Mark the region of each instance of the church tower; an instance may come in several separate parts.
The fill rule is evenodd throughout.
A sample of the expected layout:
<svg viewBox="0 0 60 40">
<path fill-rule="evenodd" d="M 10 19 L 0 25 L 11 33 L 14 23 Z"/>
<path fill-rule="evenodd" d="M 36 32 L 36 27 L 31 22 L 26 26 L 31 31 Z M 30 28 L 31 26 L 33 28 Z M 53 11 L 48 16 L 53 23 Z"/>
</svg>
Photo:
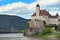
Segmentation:
<svg viewBox="0 0 60 40">
<path fill-rule="evenodd" d="M 38 18 L 40 11 L 40 7 L 39 3 L 37 3 L 36 8 L 36 15 Z"/>
</svg>

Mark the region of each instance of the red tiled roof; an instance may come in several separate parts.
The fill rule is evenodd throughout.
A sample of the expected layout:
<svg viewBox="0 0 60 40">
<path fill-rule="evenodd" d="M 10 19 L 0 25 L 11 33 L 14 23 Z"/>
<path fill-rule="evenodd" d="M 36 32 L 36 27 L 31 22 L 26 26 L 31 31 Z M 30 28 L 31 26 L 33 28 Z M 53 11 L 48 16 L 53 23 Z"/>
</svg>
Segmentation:
<svg viewBox="0 0 60 40">
<path fill-rule="evenodd" d="M 55 15 L 56 16 L 51 16 L 51 15 L 47 17 L 52 18 L 59 18 Z"/>
<path fill-rule="evenodd" d="M 43 16 L 47 15 L 48 17 L 49 13 L 49 12 L 45 10 L 40 10 L 39 16 L 40 15 L 45 15 Z M 35 13 L 31 16 L 36 16 L 36 11 Z"/>
<path fill-rule="evenodd" d="M 51 15 L 47 16 L 50 18 L 58 18 L 59 16 L 58 12 L 57 14 L 53 16 Z"/>
<path fill-rule="evenodd" d="M 58 13 L 54 16 L 50 15 L 48 11 L 44 10 L 40 10 L 39 16 L 40 15 L 48 16 L 50 18 L 58 18 L 59 14 Z M 36 11 L 35 13 L 31 16 L 36 16 Z"/>
</svg>

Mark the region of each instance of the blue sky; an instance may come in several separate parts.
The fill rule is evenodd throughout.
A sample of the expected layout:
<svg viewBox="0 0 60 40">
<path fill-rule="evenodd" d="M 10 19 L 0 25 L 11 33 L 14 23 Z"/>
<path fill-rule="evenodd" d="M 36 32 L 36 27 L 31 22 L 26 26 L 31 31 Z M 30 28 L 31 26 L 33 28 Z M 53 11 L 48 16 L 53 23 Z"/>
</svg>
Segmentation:
<svg viewBox="0 0 60 40">
<path fill-rule="evenodd" d="M 9 4 L 9 3 L 18 2 L 30 3 L 34 2 L 35 1 L 37 0 L 1 0 L 0 5 L 1 6 Z"/>
<path fill-rule="evenodd" d="M 36 8 L 37 0 L 0 0 L 0 14 L 7 15 L 15 15 L 28 19 L 30 19 L 32 14 L 37 10 L 35 10 Z M 47 10 L 48 11 L 49 9 L 50 14 L 55 15 L 57 12 L 60 16 L 60 0 L 39 0 L 40 8 L 40 10 Z"/>
</svg>

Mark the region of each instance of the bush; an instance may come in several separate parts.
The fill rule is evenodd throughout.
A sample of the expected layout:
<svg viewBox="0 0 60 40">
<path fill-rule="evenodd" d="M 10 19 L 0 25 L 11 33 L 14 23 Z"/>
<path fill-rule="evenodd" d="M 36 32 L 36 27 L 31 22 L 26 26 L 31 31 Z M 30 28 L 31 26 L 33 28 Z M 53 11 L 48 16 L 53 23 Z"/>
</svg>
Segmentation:
<svg viewBox="0 0 60 40">
<path fill-rule="evenodd" d="M 59 23 L 57 31 L 59 31 L 60 33 L 60 25 Z"/>
<path fill-rule="evenodd" d="M 46 27 L 43 32 L 43 34 L 50 34 L 51 33 L 51 29 L 48 27 Z"/>
<path fill-rule="evenodd" d="M 29 28 L 29 24 L 28 22 L 26 28 Z"/>
<path fill-rule="evenodd" d="M 56 31 L 57 31 L 57 30 L 59 26 L 55 24 L 52 24 L 44 26 L 46 27 L 53 28 L 54 27 Z"/>
<path fill-rule="evenodd" d="M 37 37 L 41 37 L 42 35 L 42 33 L 40 32 L 36 32 L 36 34 L 35 32 L 33 36 Z"/>
</svg>

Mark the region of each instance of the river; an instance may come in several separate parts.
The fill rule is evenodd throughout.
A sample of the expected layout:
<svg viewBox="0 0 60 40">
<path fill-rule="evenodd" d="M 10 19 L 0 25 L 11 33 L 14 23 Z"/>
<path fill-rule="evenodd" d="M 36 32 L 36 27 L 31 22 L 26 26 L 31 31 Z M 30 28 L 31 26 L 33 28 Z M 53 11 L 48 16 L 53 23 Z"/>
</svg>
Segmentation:
<svg viewBox="0 0 60 40">
<path fill-rule="evenodd" d="M 0 40 L 46 40 L 46 39 L 38 38 L 34 38 L 23 36 L 23 33 L 12 33 L 10 34 L 0 34 Z M 47 39 L 49 40 L 50 40 L 52 39 Z M 55 39 L 54 38 L 54 40 L 55 40 Z"/>
</svg>

